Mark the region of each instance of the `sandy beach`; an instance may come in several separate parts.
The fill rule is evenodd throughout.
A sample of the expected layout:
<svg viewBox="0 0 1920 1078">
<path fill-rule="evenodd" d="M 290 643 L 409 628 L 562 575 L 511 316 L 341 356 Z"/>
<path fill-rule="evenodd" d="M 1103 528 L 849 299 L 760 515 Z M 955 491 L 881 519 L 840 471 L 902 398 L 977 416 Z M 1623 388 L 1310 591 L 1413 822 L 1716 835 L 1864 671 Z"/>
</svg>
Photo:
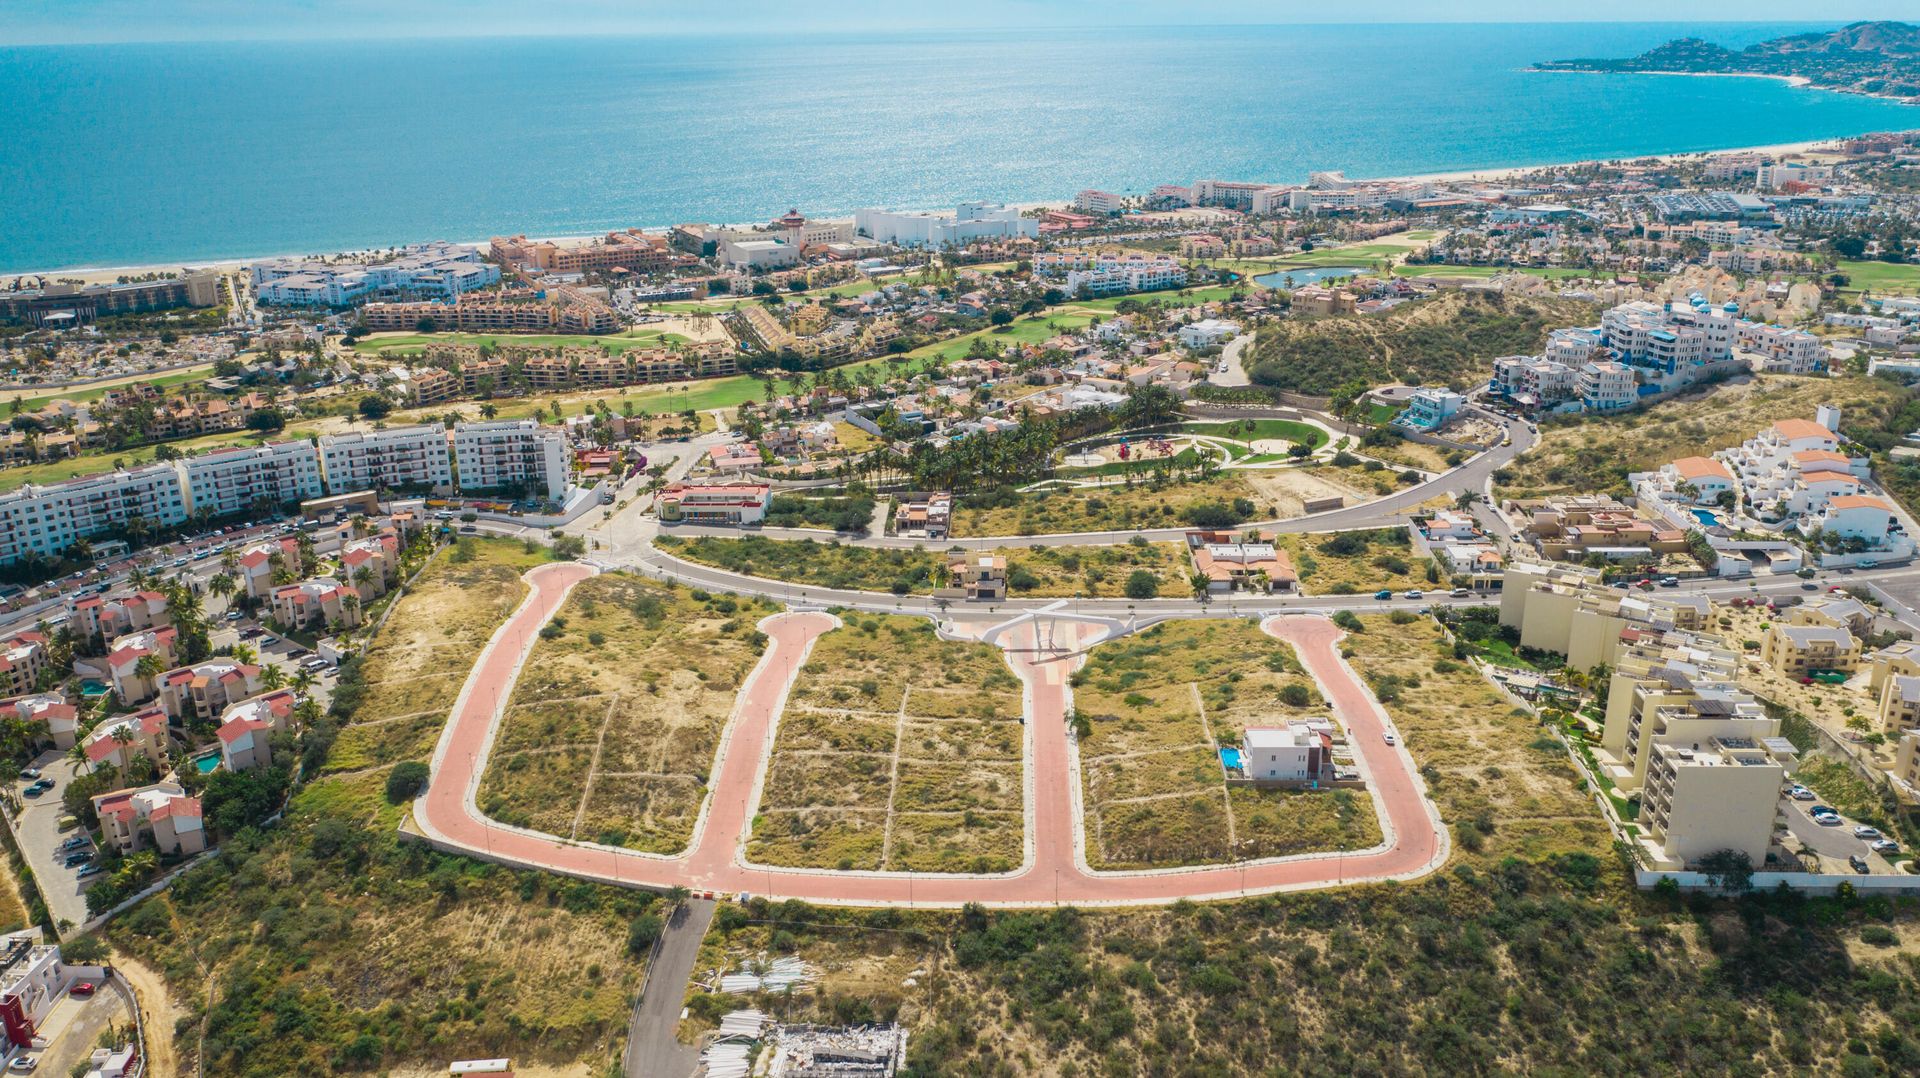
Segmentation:
<svg viewBox="0 0 1920 1078">
<path fill-rule="evenodd" d="M 1611 158 L 1372 177 L 1351 177 L 1355 179 L 1375 179 L 1442 183 L 1501 182 L 1541 170 L 1634 162 L 1694 160 L 1733 155 L 1757 153 L 1779 156 L 1809 153 L 1812 149 L 1850 137 L 1844 135 L 1818 140 L 1673 153 L 1660 153 Z M 316 255 L 310 253 L 274 255 L 185 263 L 164 263 L 130 266 L 66 268 L 8 273 L 5 280 L 43 276 L 53 280 L 80 280 L 86 283 L 111 283 L 118 278 L 156 272 L 213 271 L 238 274 L 252 263 L 280 258 L 344 259 L 378 252 L 362 250 Z M 1020 201 L 1008 203 L 1022 210 L 1063 209 L 1071 206 L 1071 197 L 1039 201 Z M 1723 75 L 1716 73 L 1646 72 L 1652 74 L 1692 77 L 1747 77 L 1778 78 L 1803 85 L 1807 81 L 1796 77 Z M 565 244 L 588 242 L 601 234 L 533 237 L 542 240 Z M 470 239 L 453 241 L 485 248 L 489 239 Z M 760 222 L 747 222 L 720 226 L 732 228 L 753 227 Z M 1301 181 L 1271 180 L 1276 185 Z M 841 220 L 849 218 L 829 217 L 822 220 Z M 640 226 L 652 230 L 666 226 Z"/>
</svg>

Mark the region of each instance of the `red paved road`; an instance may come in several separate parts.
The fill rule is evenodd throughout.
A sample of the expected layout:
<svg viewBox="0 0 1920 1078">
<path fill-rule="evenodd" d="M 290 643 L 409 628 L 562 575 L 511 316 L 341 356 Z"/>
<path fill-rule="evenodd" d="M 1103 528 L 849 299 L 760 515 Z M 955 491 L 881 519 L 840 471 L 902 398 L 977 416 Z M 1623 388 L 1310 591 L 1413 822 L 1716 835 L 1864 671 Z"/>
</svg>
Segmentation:
<svg viewBox="0 0 1920 1078">
<path fill-rule="evenodd" d="M 1075 853 L 1077 788 L 1065 723 L 1068 662 L 1044 662 L 1017 650 L 1009 656 L 1029 695 L 1031 862 L 1012 875 L 980 877 L 756 868 L 740 863 L 751 809 L 787 686 L 816 638 L 835 623 L 826 613 L 791 613 L 767 619 L 768 651 L 745 686 L 712 783 L 713 792 L 691 850 L 677 858 L 659 858 L 561 840 L 487 821 L 471 803 L 471 790 L 486 755 L 496 703 L 509 695 L 521 659 L 572 586 L 593 573 L 587 566 L 547 565 L 527 574 L 533 592 L 483 654 L 443 736 L 429 789 L 415 804 L 415 819 L 441 845 L 502 861 L 625 885 L 737 892 L 855 905 L 1012 905 L 1149 903 L 1314 888 L 1348 882 L 1424 875 L 1445 859 L 1442 838 L 1404 751 L 1384 744 L 1384 718 L 1373 698 L 1337 655 L 1338 629 L 1319 616 L 1284 616 L 1268 620 L 1267 632 L 1290 642 L 1347 726 L 1384 815 L 1387 848 L 1367 853 L 1314 855 L 1237 866 L 1144 873 L 1089 873 Z M 1079 629 L 1064 622 L 1058 632 L 1071 635 Z"/>
</svg>

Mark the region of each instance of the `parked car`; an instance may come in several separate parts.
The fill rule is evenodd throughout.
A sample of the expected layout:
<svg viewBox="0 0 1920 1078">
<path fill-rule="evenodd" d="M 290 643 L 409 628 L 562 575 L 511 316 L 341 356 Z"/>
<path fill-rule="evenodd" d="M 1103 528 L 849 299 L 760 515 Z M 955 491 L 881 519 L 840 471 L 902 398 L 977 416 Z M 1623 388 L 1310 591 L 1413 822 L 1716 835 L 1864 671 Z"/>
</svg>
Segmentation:
<svg viewBox="0 0 1920 1078">
<path fill-rule="evenodd" d="M 1807 801 L 1814 800 L 1816 796 L 1811 790 L 1804 786 L 1799 784 L 1794 784 L 1789 791 L 1791 797 L 1796 800 L 1803 801 Z"/>
<path fill-rule="evenodd" d="M 1381 589 L 1375 593 L 1374 598 L 1377 600 L 1388 600 L 1392 598 L 1392 593 L 1390 589 Z"/>
<path fill-rule="evenodd" d="M 39 1058 L 23 1055 L 12 1060 L 8 1065 L 8 1070 L 13 1073 L 32 1073 L 37 1067 Z"/>
<path fill-rule="evenodd" d="M 1663 588 L 1677 588 L 1680 582 L 1677 577 L 1669 576 L 1659 580 L 1659 586 Z"/>
<path fill-rule="evenodd" d="M 1849 857 L 1849 865 L 1857 874 L 1866 874 L 1870 872 L 1869 864 L 1864 856 L 1856 854 Z"/>
<path fill-rule="evenodd" d="M 224 616 L 224 620 L 231 622 L 237 621 L 241 619 L 243 615 L 241 611 L 237 609 L 229 609 Z"/>
<path fill-rule="evenodd" d="M 36 780 L 42 777 L 42 772 L 36 768 L 29 767 L 19 771 L 19 777 L 23 779 Z"/>
<path fill-rule="evenodd" d="M 84 998 L 92 996 L 96 992 L 96 987 L 93 983 L 84 981 L 73 984 L 69 989 L 69 995 Z"/>
<path fill-rule="evenodd" d="M 1865 839 L 1880 839 L 1882 835 L 1877 828 L 1867 825 L 1857 825 L 1851 830 L 1856 838 Z"/>
<path fill-rule="evenodd" d="M 1452 589 L 1450 595 L 1455 598 L 1465 598 L 1470 597 L 1471 591 L 1466 588 L 1462 587 Z"/>
<path fill-rule="evenodd" d="M 52 788 L 51 784 L 42 779 L 40 782 L 33 783 L 24 789 L 23 795 L 30 798 L 37 798 Z"/>
<path fill-rule="evenodd" d="M 86 879 L 101 874 L 104 870 L 103 866 L 98 863 L 93 863 L 84 868 L 76 874 L 76 879 Z"/>
<path fill-rule="evenodd" d="M 1883 855 L 1892 855 L 1900 852 L 1900 846 L 1895 840 L 1883 838 L 1870 843 L 1870 849 Z"/>
<path fill-rule="evenodd" d="M 1818 591 L 1818 585 L 1811 581 L 1803 581 L 1800 586 L 1802 590 L 1811 591 Z"/>
</svg>

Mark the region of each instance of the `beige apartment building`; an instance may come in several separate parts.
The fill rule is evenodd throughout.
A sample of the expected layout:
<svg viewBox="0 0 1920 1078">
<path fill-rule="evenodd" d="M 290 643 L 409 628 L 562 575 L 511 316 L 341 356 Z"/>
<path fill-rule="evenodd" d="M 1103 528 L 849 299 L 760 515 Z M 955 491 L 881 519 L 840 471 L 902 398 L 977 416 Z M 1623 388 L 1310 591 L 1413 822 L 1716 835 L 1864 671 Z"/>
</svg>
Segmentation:
<svg viewBox="0 0 1920 1078">
<path fill-rule="evenodd" d="M 1859 640 L 1845 628 L 1823 624 L 1798 624 L 1775 622 L 1770 627 L 1763 643 L 1763 659 L 1784 675 L 1793 678 L 1802 678 L 1821 671 L 1851 672 L 1858 667 L 1863 649 Z"/>
<path fill-rule="evenodd" d="M 1603 586 L 1599 570 L 1521 561 L 1507 568 L 1501 601 L 1501 624 L 1520 628 L 1522 645 L 1566 655 L 1569 668 L 1583 671 L 1615 662 L 1622 646 L 1622 633 L 1629 628 L 1695 631 L 1705 626 L 1710 612 L 1710 602 L 1702 596 L 1628 593 Z"/>
<path fill-rule="evenodd" d="M 1639 842 L 1655 867 L 1679 870 L 1720 851 L 1743 853 L 1754 867 L 1763 866 L 1777 821 L 1782 789 L 1796 761 L 1796 751 L 1786 738 L 1725 736 L 1690 742 L 1678 738 L 1654 744 L 1638 821 L 1644 830 Z"/>
</svg>

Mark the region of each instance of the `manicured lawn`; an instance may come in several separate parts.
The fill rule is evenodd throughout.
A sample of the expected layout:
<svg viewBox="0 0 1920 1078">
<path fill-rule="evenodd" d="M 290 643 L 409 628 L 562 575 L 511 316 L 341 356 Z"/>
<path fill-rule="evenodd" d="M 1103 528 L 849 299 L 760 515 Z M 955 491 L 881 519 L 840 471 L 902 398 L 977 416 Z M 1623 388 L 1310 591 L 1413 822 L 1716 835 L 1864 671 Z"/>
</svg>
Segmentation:
<svg viewBox="0 0 1920 1078">
<path fill-rule="evenodd" d="M 21 411 L 34 411 L 55 400 L 91 401 L 99 399 L 114 388 L 126 388 L 126 384 L 93 388 L 79 387 L 69 390 L 46 390 L 35 388 L 0 391 L 0 401 L 10 413 L 17 399 Z M 160 388 L 201 383 L 212 377 L 211 364 L 200 368 L 175 371 L 139 380 L 139 384 L 149 385 Z M 18 396 L 26 393 L 38 394 L 33 396 Z"/>
<path fill-rule="evenodd" d="M 1408 277 L 1426 277 L 1431 276 L 1489 278 L 1502 274 L 1517 273 L 1552 279 L 1566 279 L 1590 276 L 1594 271 L 1581 269 L 1550 267 L 1464 266 L 1434 264 L 1430 265 L 1403 265 L 1395 267 L 1394 275 Z"/>
<path fill-rule="evenodd" d="M 469 334 L 458 333 L 408 334 L 372 337 L 356 341 L 355 350 L 369 354 L 395 354 L 419 352 L 434 343 L 473 344 L 484 346 L 516 345 L 529 347 L 556 348 L 571 346 L 599 347 L 616 354 L 629 350 L 651 348 L 687 340 L 683 335 L 641 328 L 614 335 Z"/>
<path fill-rule="evenodd" d="M 1306 423 L 1276 419 L 1260 419 L 1223 422 L 1194 422 L 1183 424 L 1181 429 L 1192 433 L 1215 436 L 1237 441 L 1282 440 L 1296 444 L 1305 444 L 1314 449 L 1319 448 L 1327 442 L 1327 435 L 1322 429 Z"/>
<path fill-rule="evenodd" d="M 1875 293 L 1920 294 L 1920 264 L 1897 264 L 1874 261 L 1842 261 L 1837 269 L 1849 278 L 1848 291 L 1870 290 Z"/>
</svg>

